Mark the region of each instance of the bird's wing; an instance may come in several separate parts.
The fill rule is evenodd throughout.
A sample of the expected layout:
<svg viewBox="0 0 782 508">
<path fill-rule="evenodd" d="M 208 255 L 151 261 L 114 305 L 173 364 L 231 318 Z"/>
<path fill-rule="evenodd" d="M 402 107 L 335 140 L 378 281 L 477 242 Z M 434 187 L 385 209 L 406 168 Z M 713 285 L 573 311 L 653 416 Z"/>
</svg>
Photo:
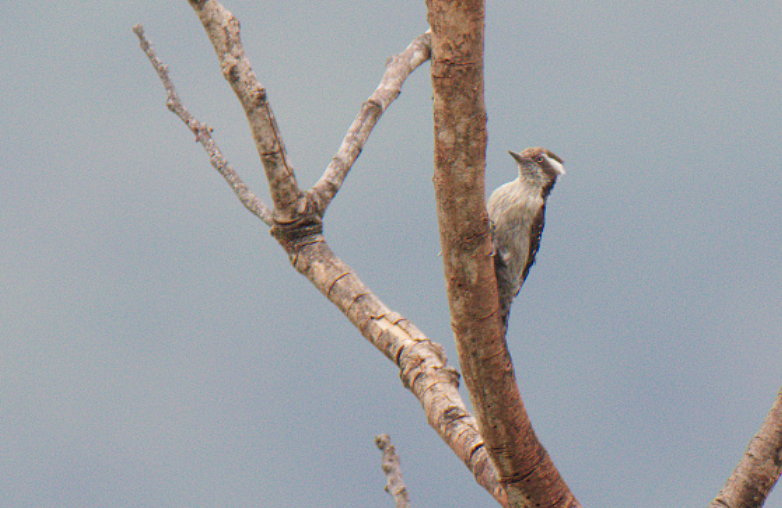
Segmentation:
<svg viewBox="0 0 782 508">
<path fill-rule="evenodd" d="M 521 285 L 525 281 L 532 266 L 535 262 L 536 255 L 539 249 L 543 231 L 545 224 L 545 202 L 533 219 L 530 233 L 529 254 L 527 257 L 526 263 L 522 270 L 521 279 Z"/>
</svg>

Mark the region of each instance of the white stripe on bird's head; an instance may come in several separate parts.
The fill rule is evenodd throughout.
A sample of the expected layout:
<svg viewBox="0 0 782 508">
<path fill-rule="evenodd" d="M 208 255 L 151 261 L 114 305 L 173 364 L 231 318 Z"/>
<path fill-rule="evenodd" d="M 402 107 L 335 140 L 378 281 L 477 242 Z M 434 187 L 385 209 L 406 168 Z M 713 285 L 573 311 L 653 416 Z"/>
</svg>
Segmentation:
<svg viewBox="0 0 782 508">
<path fill-rule="evenodd" d="M 561 175 L 565 175 L 566 173 L 563 164 L 554 158 L 544 153 L 543 155 L 557 174 Z"/>
</svg>

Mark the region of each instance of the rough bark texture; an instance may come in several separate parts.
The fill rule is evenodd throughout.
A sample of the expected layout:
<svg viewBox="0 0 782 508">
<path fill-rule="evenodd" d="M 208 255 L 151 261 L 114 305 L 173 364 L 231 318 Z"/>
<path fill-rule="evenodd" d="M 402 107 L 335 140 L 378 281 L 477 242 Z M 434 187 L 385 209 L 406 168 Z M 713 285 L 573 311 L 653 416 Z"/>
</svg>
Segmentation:
<svg viewBox="0 0 782 508">
<path fill-rule="evenodd" d="M 757 508 L 762 506 L 782 473 L 782 389 L 777 394 L 775 402 L 763 423 L 760 430 L 752 439 L 743 457 L 714 501 L 710 504 L 710 508 Z"/>
<path fill-rule="evenodd" d="M 485 200 L 484 177 L 486 145 L 486 116 L 483 98 L 483 50 L 484 6 L 482 1 L 428 0 L 429 20 L 432 31 L 432 79 L 434 91 L 435 185 L 444 269 L 452 322 L 462 371 L 485 444 L 497 470 L 500 484 L 506 489 L 509 503 L 513 506 L 573 507 L 579 505 L 556 469 L 550 457 L 535 436 L 520 396 L 498 313 L 498 302 Z"/>
</svg>

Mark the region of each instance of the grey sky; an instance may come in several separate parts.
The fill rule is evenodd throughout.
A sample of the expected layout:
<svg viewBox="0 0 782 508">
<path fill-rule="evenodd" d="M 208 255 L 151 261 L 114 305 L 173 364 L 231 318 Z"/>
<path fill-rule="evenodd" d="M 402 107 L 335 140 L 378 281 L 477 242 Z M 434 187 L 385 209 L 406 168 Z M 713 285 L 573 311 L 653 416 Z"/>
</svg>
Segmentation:
<svg viewBox="0 0 782 508">
<path fill-rule="evenodd" d="M 164 92 L 130 28 L 142 22 L 191 112 L 212 126 L 225 154 L 260 196 L 268 193 L 241 109 L 220 74 L 213 51 L 187 2 L 86 2 L 75 3 L 6 2 L 0 25 L 3 126 L 0 138 L 0 362 L 0 505 L 20 507 L 261 506 L 390 506 L 372 437 L 383 432 L 393 436 L 414 505 L 463 507 L 492 503 L 426 423 L 416 400 L 400 386 L 396 371 L 295 271 L 262 224 L 245 211 L 213 169 L 190 133 L 164 106 Z M 782 11 L 776 2 L 606 2 L 490 2 L 487 16 L 486 97 L 489 120 L 488 190 L 515 176 L 508 150 L 543 145 L 564 158 L 568 172 L 551 195 L 541 251 L 512 313 L 509 339 L 520 387 L 537 432 L 584 506 L 704 506 L 717 493 L 764 417 L 780 385 L 782 342 Z M 242 21 L 243 39 L 259 79 L 266 85 L 301 185 L 310 186 L 328 163 L 362 102 L 375 88 L 386 60 L 426 29 L 424 2 L 232 2 L 225 3 Z M 431 181 L 431 95 L 427 64 L 411 76 L 397 102 L 388 110 L 326 217 L 326 236 L 332 247 L 387 304 L 416 323 L 456 361 L 443 287 Z M 779 493 L 766 505 L 780 506 Z"/>
</svg>

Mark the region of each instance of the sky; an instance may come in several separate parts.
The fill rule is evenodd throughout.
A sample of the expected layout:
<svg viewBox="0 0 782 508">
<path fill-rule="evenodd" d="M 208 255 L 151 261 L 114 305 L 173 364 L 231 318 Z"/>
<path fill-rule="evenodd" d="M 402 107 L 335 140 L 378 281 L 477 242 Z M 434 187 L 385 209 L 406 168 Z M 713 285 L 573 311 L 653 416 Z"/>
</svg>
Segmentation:
<svg viewBox="0 0 782 508">
<path fill-rule="evenodd" d="M 373 436 L 387 432 L 401 455 L 402 469 L 414 506 L 491 506 L 492 500 L 427 425 L 418 401 L 400 385 L 397 371 L 291 265 L 264 225 L 245 210 L 215 171 L 192 135 L 164 106 L 165 93 L 130 28 L 141 22 L 191 112 L 210 126 L 225 155 L 257 194 L 269 204 L 267 187 L 241 108 L 220 72 L 210 43 L 187 1 L 5 2 L 0 27 L 3 124 L 0 151 L 0 506 L 26 507 L 391 506 Z M 705 506 L 717 494 L 764 418 L 780 388 L 782 345 L 782 12 L 778 2 L 571 2 L 488 2 L 485 65 L 489 140 L 486 181 L 489 191 L 516 176 L 508 151 L 543 145 L 564 159 L 567 172 L 549 198 L 541 251 L 512 313 L 508 339 L 519 387 L 537 433 L 583 506 Z M 312 186 L 329 162 L 364 99 L 377 87 L 386 60 L 427 29 L 424 2 L 233 2 L 224 4 L 241 19 L 243 40 L 257 76 L 266 87 L 301 187 Z M 445 347 L 451 365 L 458 365 L 447 311 L 432 188 L 432 125 L 428 63 L 409 77 L 399 98 L 384 115 L 325 218 L 325 237 L 333 249 L 385 303 Z M 766 506 L 782 506 L 782 494 L 774 493 Z"/>
</svg>

